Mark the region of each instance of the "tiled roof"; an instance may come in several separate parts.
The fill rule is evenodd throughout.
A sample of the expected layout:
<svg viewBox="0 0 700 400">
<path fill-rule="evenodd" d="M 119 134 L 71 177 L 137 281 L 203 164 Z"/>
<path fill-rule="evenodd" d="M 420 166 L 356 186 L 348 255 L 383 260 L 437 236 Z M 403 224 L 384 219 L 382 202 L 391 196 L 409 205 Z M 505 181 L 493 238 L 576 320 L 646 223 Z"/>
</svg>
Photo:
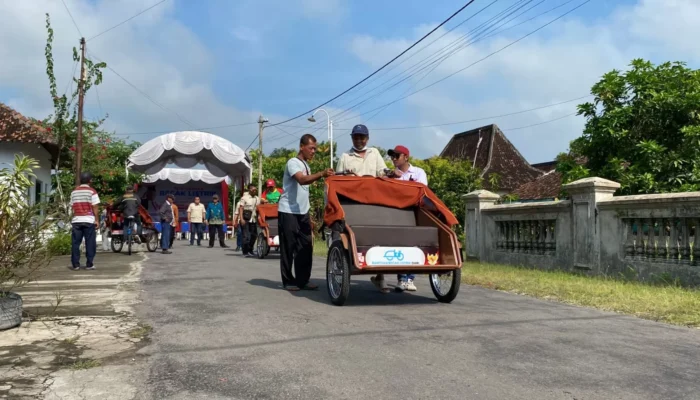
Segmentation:
<svg viewBox="0 0 700 400">
<path fill-rule="evenodd" d="M 9 142 L 34 143 L 41 144 L 54 156 L 58 151 L 58 147 L 50 131 L 6 105 L 0 102 L 0 142 L 4 141 Z"/>
<path fill-rule="evenodd" d="M 487 178 L 491 173 L 497 173 L 500 177 L 499 190 L 511 191 L 526 183 L 534 180 L 543 174 L 542 170 L 532 167 L 524 158 L 496 125 L 492 124 L 454 135 L 441 153 L 441 157 L 473 161 L 475 167 L 482 171 L 482 176 Z M 484 186 L 490 189 L 489 186 L 488 182 L 484 182 Z"/>
<path fill-rule="evenodd" d="M 511 193 L 518 196 L 518 200 L 540 200 L 558 198 L 562 184 L 562 177 L 561 173 L 551 170 L 535 180 L 527 183 L 521 186 Z"/>
</svg>

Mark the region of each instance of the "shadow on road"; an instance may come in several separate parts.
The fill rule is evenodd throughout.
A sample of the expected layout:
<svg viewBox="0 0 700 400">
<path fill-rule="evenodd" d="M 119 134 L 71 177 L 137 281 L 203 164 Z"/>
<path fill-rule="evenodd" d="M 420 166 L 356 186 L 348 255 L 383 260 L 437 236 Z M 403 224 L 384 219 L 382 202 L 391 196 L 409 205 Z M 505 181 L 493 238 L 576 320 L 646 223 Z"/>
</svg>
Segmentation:
<svg viewBox="0 0 700 400">
<path fill-rule="evenodd" d="M 372 306 L 403 305 L 432 304 L 436 304 L 438 301 L 433 298 L 412 294 L 407 292 L 401 293 L 391 292 L 387 294 L 380 293 L 374 285 L 369 282 L 363 281 L 351 282 L 351 288 L 349 298 L 343 307 Z M 301 297 L 330 306 L 333 306 L 327 293 L 326 285 L 326 281 L 321 279 L 311 279 L 311 282 L 318 285 L 319 289 L 314 291 L 307 291 L 287 292 L 296 297 Z M 251 285 L 270 289 L 283 290 L 281 282 L 264 279 L 252 279 L 246 282 Z"/>
</svg>

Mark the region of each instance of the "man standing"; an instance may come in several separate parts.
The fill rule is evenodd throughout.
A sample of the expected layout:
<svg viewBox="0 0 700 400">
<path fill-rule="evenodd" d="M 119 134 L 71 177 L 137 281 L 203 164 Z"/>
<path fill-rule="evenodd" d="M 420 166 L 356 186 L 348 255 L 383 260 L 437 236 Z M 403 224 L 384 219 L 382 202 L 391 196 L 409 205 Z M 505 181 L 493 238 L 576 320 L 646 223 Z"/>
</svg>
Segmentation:
<svg viewBox="0 0 700 400">
<path fill-rule="evenodd" d="M 161 223 L 161 246 L 163 254 L 171 254 L 172 252 L 168 250 L 169 248 L 171 234 L 174 224 L 174 218 L 172 204 L 174 204 L 174 197 L 171 193 L 166 196 L 166 201 L 162 204 L 159 210 L 160 217 Z"/>
<path fill-rule="evenodd" d="M 330 168 L 311 175 L 308 163 L 314 157 L 317 146 L 316 138 L 310 134 L 304 134 L 300 140 L 300 148 L 297 156 L 291 159 L 286 164 L 283 179 L 283 192 L 279 201 L 278 214 L 281 258 L 280 265 L 282 282 L 285 289 L 292 291 L 318 289 L 316 285 L 309 283 L 311 274 L 313 255 L 312 230 L 309 212 L 310 207 L 309 198 L 309 185 L 323 178 L 333 175 L 334 171 Z M 292 274 L 292 264 L 294 268 L 294 274 Z"/>
<path fill-rule="evenodd" d="M 358 176 L 370 176 L 377 177 L 384 176 L 385 172 L 388 168 L 381 154 L 376 148 L 368 147 L 369 133 L 368 128 L 364 125 L 360 124 L 354 126 L 351 132 L 351 136 L 353 144 L 352 149 L 342 155 L 336 167 L 336 172 L 341 173 L 351 173 Z M 384 293 L 388 293 L 389 289 L 385 282 L 383 274 L 379 274 L 375 277 L 371 277 L 371 281 Z"/>
<path fill-rule="evenodd" d="M 224 214 L 223 207 L 219 202 L 219 197 L 215 194 L 212 199 L 212 203 L 209 204 L 207 208 L 206 215 L 207 223 L 209 227 L 209 248 L 213 248 L 216 236 L 218 233 L 220 247 L 225 248 L 229 247 L 224 243 L 224 236 L 223 227 L 225 215 Z"/>
<path fill-rule="evenodd" d="M 201 242 L 203 234 L 204 226 L 203 228 L 204 217 L 206 213 L 206 210 L 203 204 L 200 203 L 200 197 L 198 196 L 194 198 L 194 202 L 190 204 L 187 210 L 187 220 L 191 228 L 190 241 L 190 246 L 194 245 L 195 235 L 197 236 L 197 246 L 201 246 Z"/>
<path fill-rule="evenodd" d="M 72 191 L 70 201 L 73 213 L 72 224 L 72 250 L 71 254 L 72 270 L 80 270 L 80 246 L 84 238 L 85 241 L 86 259 L 85 270 L 95 270 L 94 259 L 96 252 L 96 229 L 100 226 L 96 217 L 99 213 L 98 208 L 100 201 L 99 197 L 95 189 L 91 187 L 92 177 L 89 172 L 83 172 L 80 176 L 80 185 Z"/>
<path fill-rule="evenodd" d="M 354 126 L 351 132 L 353 147 L 347 152 L 342 154 L 336 167 L 336 173 L 351 173 L 360 176 L 373 176 L 375 177 L 384 176 L 387 168 L 386 164 L 381 154 L 376 148 L 368 147 L 369 133 L 368 128 L 364 125 L 360 124 Z"/>
<path fill-rule="evenodd" d="M 394 149 L 387 151 L 396 169 L 392 171 L 387 176 L 401 180 L 418 182 L 427 186 L 427 174 L 423 169 L 411 165 L 409 161 L 410 151 L 404 146 L 398 145 Z M 415 276 L 412 274 L 397 274 L 397 282 L 396 291 L 401 292 L 405 290 L 412 291 L 416 291 L 417 289 L 414 283 Z"/>
<path fill-rule="evenodd" d="M 241 207 L 241 202 L 239 198 L 239 201 L 236 203 L 235 210 L 232 220 L 236 234 L 237 246 L 235 251 L 241 251 L 242 247 L 243 239 L 243 230 L 240 224 L 240 215 L 239 211 Z M 244 196 L 249 192 L 245 188 L 242 196 Z"/>
<path fill-rule="evenodd" d="M 243 235 L 242 246 L 242 254 L 246 257 L 253 257 L 254 255 L 253 251 L 255 242 L 257 237 L 257 206 L 261 204 L 261 200 L 257 195 L 257 187 L 253 184 L 248 184 L 248 190 L 241 198 L 239 204 L 240 204 L 238 212 Z"/>
<path fill-rule="evenodd" d="M 261 198 L 266 201 L 270 204 L 276 204 L 278 203 L 282 193 L 283 193 L 283 189 L 276 187 L 276 182 L 272 179 L 268 179 L 266 183 L 266 190 L 262 193 Z"/>
<path fill-rule="evenodd" d="M 170 237 L 169 248 L 172 249 L 175 237 L 177 230 L 179 227 L 179 211 L 174 199 L 173 197 L 171 208 L 172 206 L 174 224 L 172 225 L 173 227 L 170 233 Z"/>
</svg>

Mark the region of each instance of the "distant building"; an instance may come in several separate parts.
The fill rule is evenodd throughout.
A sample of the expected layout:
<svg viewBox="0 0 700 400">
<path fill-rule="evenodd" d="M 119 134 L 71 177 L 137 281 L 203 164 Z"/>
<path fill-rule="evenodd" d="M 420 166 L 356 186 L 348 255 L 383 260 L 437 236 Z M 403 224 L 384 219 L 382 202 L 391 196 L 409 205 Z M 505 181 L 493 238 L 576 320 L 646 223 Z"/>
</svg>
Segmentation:
<svg viewBox="0 0 700 400">
<path fill-rule="evenodd" d="M 547 172 L 530 165 L 527 161 L 504 135 L 497 125 L 492 124 L 453 135 L 439 156 L 452 159 L 467 160 L 471 161 L 474 166 L 482 171 L 481 175 L 484 179 L 484 188 L 501 195 L 508 194 L 525 184 L 534 181 Z M 488 177 L 495 172 L 500 178 L 497 187 L 491 187 Z"/>
<path fill-rule="evenodd" d="M 13 168 L 15 155 L 20 154 L 36 159 L 39 165 L 38 169 L 34 171 L 35 175 L 34 184 L 29 193 L 30 201 L 34 203 L 42 199 L 43 195 L 50 193 L 51 187 L 51 178 L 52 162 L 57 157 L 59 149 L 50 132 L 45 128 L 0 102 L 0 168 Z"/>
</svg>

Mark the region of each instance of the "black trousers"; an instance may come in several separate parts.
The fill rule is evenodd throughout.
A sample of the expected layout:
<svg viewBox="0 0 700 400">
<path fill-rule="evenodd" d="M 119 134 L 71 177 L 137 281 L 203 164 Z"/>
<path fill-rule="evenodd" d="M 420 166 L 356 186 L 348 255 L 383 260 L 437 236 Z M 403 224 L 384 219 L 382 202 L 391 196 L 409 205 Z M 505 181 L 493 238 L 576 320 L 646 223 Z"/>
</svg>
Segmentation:
<svg viewBox="0 0 700 400">
<path fill-rule="evenodd" d="M 242 249 L 242 253 L 245 255 L 253 252 L 255 243 L 257 238 L 257 223 L 246 222 L 246 224 L 241 226 L 243 235 Z"/>
<path fill-rule="evenodd" d="M 215 238 L 218 233 L 220 247 L 225 247 L 223 225 L 219 224 L 214 225 L 209 223 L 209 247 L 213 247 L 215 242 Z"/>
<path fill-rule="evenodd" d="M 282 282 L 285 287 L 289 285 L 295 285 L 301 288 L 308 284 L 311 275 L 313 256 L 313 250 L 311 220 L 309 214 L 295 214 L 279 212 L 278 216 L 280 243 L 280 266 Z M 294 275 L 292 272 L 292 264 L 294 268 Z"/>
<path fill-rule="evenodd" d="M 169 241 L 169 248 L 172 248 L 173 246 L 174 241 L 176 233 L 176 227 L 171 227 Z"/>
</svg>

